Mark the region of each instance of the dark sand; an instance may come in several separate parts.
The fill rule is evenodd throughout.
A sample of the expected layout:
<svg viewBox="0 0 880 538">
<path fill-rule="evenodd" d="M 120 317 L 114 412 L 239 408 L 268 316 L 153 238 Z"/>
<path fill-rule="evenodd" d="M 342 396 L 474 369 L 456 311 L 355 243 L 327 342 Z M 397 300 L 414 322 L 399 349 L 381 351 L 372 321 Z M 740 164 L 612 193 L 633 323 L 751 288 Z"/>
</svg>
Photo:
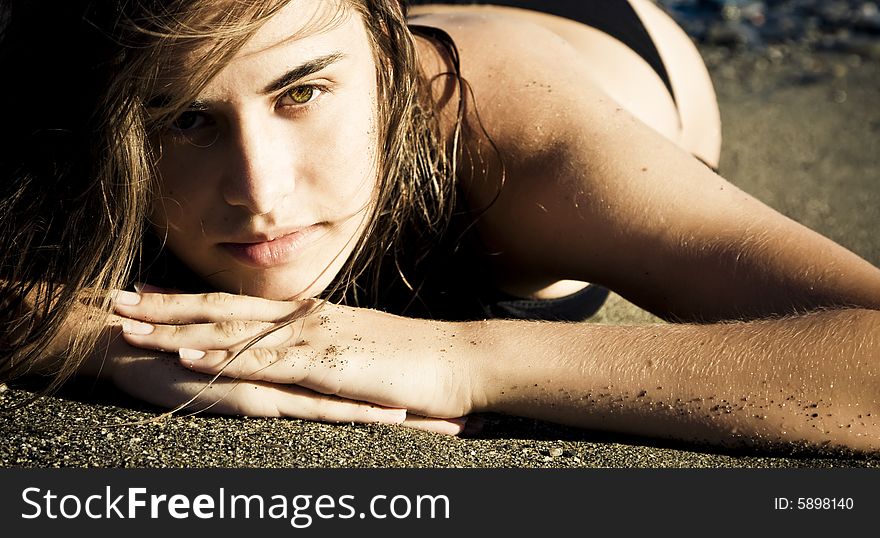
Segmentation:
<svg viewBox="0 0 880 538">
<path fill-rule="evenodd" d="M 880 458 L 832 456 L 806 452 L 733 452 L 579 430 L 525 420 L 489 415 L 483 432 L 472 438 L 452 438 L 390 426 L 317 424 L 293 420 L 199 416 L 174 418 L 157 424 L 117 427 L 113 425 L 155 417 L 158 411 L 107 390 L 99 390 L 86 383 L 59 396 L 44 399 L 27 408 L 0 416 L 0 466 L 80 467 L 728 467 L 880 467 Z M 721 174 L 775 208 L 839 242 L 876 264 L 880 264 L 880 144 L 880 61 L 840 55 L 817 56 L 798 52 L 779 58 L 742 55 L 731 57 L 722 50 L 703 49 L 715 79 L 721 103 L 725 141 Z M 646 322 L 652 317 L 615 296 L 598 316 L 600 321 L 612 323 Z M 10 388 L 2 396 L 4 406 L 21 400 L 28 392 Z"/>
</svg>

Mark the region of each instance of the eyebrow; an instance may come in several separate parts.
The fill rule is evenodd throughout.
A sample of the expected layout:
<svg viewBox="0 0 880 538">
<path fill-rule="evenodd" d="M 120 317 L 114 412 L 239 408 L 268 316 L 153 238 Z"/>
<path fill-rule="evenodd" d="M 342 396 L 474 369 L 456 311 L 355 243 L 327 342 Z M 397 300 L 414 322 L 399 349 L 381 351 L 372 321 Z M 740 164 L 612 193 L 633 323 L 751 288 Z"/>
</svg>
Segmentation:
<svg viewBox="0 0 880 538">
<path fill-rule="evenodd" d="M 310 75 L 320 71 L 346 57 L 342 52 L 336 52 L 331 54 L 325 55 L 308 61 L 288 71 L 270 83 L 259 92 L 264 95 L 278 91 Z M 145 108 L 162 108 L 169 105 L 172 101 L 171 97 L 167 95 L 158 95 L 148 100 Z M 201 111 L 208 110 L 209 106 L 204 100 L 196 99 L 187 109 L 191 111 Z"/>
<path fill-rule="evenodd" d="M 168 107 L 173 101 L 172 97 L 162 94 L 161 94 L 149 99 L 144 108 L 151 109 L 158 109 Z M 201 99 L 197 99 L 190 104 L 187 108 L 190 111 L 207 111 L 209 108 L 208 103 Z"/>
<path fill-rule="evenodd" d="M 324 69 L 330 65 L 344 58 L 344 54 L 340 52 L 333 53 L 310 60 L 288 71 L 267 85 L 261 92 L 261 94 L 267 94 L 276 92 L 294 83 L 299 80 Z"/>
</svg>

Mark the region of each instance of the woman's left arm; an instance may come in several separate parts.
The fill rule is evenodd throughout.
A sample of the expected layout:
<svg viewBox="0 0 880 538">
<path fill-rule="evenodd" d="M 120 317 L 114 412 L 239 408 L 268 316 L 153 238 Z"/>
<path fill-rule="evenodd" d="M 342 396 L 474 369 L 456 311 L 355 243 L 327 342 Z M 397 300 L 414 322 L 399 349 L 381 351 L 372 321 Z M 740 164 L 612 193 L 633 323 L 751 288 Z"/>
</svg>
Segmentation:
<svg viewBox="0 0 880 538">
<path fill-rule="evenodd" d="M 833 445 L 861 451 L 880 451 L 880 312 L 856 309 L 828 311 L 781 319 L 717 324 L 668 324 L 633 326 L 492 320 L 481 322 L 451 323 L 402 318 L 376 311 L 326 304 L 314 313 L 288 324 L 243 352 L 241 343 L 267 329 L 266 321 L 253 321 L 256 312 L 294 311 L 301 305 L 242 296 L 226 296 L 222 313 L 215 308 L 216 301 L 205 295 L 161 295 L 146 293 L 138 306 L 117 306 L 119 314 L 151 322 L 155 329 L 149 335 L 125 334 L 127 343 L 141 348 L 179 352 L 183 365 L 197 372 L 282 385 L 294 384 L 325 394 L 406 410 L 419 415 L 447 418 L 488 411 L 531 417 L 580 427 L 730 446 L 802 443 L 814 447 Z"/>
<path fill-rule="evenodd" d="M 820 308 L 849 307 L 880 309 L 880 270 L 842 246 L 779 213 L 727 181 L 610 102 L 596 94 L 588 122 L 559 126 L 557 131 L 570 133 L 546 166 L 549 175 L 526 175 L 518 186 L 503 194 L 481 223 L 491 251 L 500 253 L 494 261 L 511 274 L 534 274 L 561 280 L 570 279 L 599 283 L 665 319 L 680 321 L 710 321 L 778 316 Z"/>
<path fill-rule="evenodd" d="M 606 93 L 576 50 L 557 39 L 541 38 L 542 47 L 532 46 L 541 36 L 516 37 L 492 49 L 500 58 L 463 54 L 463 65 L 475 98 L 469 102 L 471 132 L 485 126 L 506 167 L 503 188 L 489 158 L 489 179 L 476 178 L 465 185 L 469 204 L 476 209 L 487 208 L 475 225 L 487 250 L 485 263 L 493 265 L 498 282 L 509 290 L 538 290 L 558 280 L 577 280 L 602 284 L 664 319 L 703 322 L 785 315 L 817 308 L 848 306 L 880 310 L 880 270 L 847 249 L 777 212 L 725 180 L 668 139 L 646 126 Z M 494 155 L 489 141 L 477 139 L 477 155 Z M 484 122 L 478 126 L 477 107 Z"/>
</svg>

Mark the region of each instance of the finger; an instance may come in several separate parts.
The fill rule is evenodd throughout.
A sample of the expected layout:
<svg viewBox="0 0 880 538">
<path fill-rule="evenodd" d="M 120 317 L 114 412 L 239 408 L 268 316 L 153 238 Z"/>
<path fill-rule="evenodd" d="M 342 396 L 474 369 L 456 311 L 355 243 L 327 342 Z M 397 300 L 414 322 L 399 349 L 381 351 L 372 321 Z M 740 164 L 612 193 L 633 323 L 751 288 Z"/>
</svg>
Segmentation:
<svg viewBox="0 0 880 538">
<path fill-rule="evenodd" d="M 241 413 L 241 411 L 252 411 L 254 405 L 265 408 L 261 411 L 275 411 L 277 416 L 326 422 L 339 422 L 401 424 L 406 418 L 406 410 L 379 406 L 315 392 L 305 388 L 293 385 L 283 385 L 245 382 L 237 384 L 231 395 L 234 400 L 230 402 L 242 415 L 257 416 L 254 412 Z M 242 399 L 251 403 L 246 403 L 247 408 L 242 409 Z M 258 416 L 276 416 L 271 414 L 267 415 L 262 413 Z"/>
<path fill-rule="evenodd" d="M 405 373 L 388 362 L 379 360 L 344 346 L 331 345 L 321 350 L 306 343 L 296 346 L 256 346 L 242 351 L 230 350 L 203 350 L 183 348 L 178 351 L 181 364 L 190 369 L 207 374 L 280 384 L 294 384 L 325 394 L 332 394 L 356 400 L 363 400 L 392 407 L 400 407 L 399 389 L 406 385 Z"/>
<path fill-rule="evenodd" d="M 205 349 L 224 349 L 237 350 L 259 337 L 253 345 L 255 348 L 286 346 L 301 332 L 301 323 L 296 323 L 280 326 L 275 323 L 233 320 L 216 323 L 210 323 L 183 325 L 157 325 L 123 318 L 122 324 L 123 336 L 129 344 L 139 348 L 174 353 L 182 348 Z"/>
<path fill-rule="evenodd" d="M 297 383 L 301 377 L 300 370 L 288 362 L 295 360 L 294 353 L 290 348 L 282 348 L 266 347 L 257 349 L 251 348 L 239 352 L 232 350 L 219 350 L 205 351 L 188 348 L 182 348 L 177 351 L 182 365 L 192 370 L 211 375 L 221 374 L 226 377 L 274 383 Z"/>
<path fill-rule="evenodd" d="M 406 410 L 397 408 L 389 408 L 318 393 L 302 387 L 245 382 L 222 378 L 215 380 L 183 369 L 176 363 L 167 363 L 162 359 L 146 358 L 128 364 L 129 377 L 144 381 L 126 386 L 125 390 L 135 396 L 164 407 L 176 408 L 188 401 L 184 407 L 189 411 L 233 415 L 283 417 L 333 422 L 377 423 L 400 424 L 406 419 Z M 156 374 L 163 374 L 163 365 L 166 370 L 171 366 L 179 370 L 158 378 Z M 156 390 L 158 380 L 162 380 L 162 390 Z"/>
<path fill-rule="evenodd" d="M 299 346 L 255 346 L 242 351 L 230 350 L 214 350 L 206 351 L 184 347 L 177 351 L 182 365 L 195 371 L 212 375 L 221 374 L 226 377 L 282 384 L 293 383 L 326 393 L 338 393 L 347 382 L 353 381 L 348 373 L 349 363 L 354 357 L 339 357 L 340 350 L 333 345 L 320 352 L 307 344 Z"/>
<path fill-rule="evenodd" d="M 117 314 L 133 319 L 154 323 L 167 324 L 183 324 L 217 322 L 236 319 L 272 322 L 308 315 L 318 303 L 314 300 L 296 301 L 278 301 L 248 296 L 216 292 L 204 294 L 151 293 L 145 291 L 141 293 L 117 290 L 112 295 L 114 308 Z"/>
<path fill-rule="evenodd" d="M 442 419 L 426 417 L 412 414 L 407 414 L 406 419 L 401 425 L 405 427 L 446 435 L 456 436 L 462 433 L 466 427 L 467 417 L 451 419 Z"/>
</svg>

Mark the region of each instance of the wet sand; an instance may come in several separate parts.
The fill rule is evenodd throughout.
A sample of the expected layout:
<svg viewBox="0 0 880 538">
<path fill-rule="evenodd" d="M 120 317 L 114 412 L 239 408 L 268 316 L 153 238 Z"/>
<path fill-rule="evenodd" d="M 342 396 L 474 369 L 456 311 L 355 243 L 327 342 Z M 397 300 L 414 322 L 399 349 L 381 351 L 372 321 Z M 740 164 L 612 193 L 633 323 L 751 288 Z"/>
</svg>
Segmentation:
<svg viewBox="0 0 880 538">
<path fill-rule="evenodd" d="M 0 414 L 0 466 L 60 467 L 880 467 L 880 457 L 828 455 L 791 448 L 773 452 L 736 452 L 579 430 L 528 420 L 490 415 L 482 432 L 472 438 L 453 438 L 388 426 L 319 424 L 294 420 L 201 416 L 173 418 L 154 425 L 122 426 L 118 424 L 154 418 L 160 412 L 106 388 L 83 381 L 63 393 L 10 413 Z M 747 53 L 732 56 L 721 49 L 702 48 L 717 86 L 722 112 L 725 142 L 721 173 L 731 181 L 787 215 L 828 236 L 880 266 L 880 117 L 880 61 L 839 54 L 818 55 L 796 52 L 786 55 Z M 612 323 L 643 323 L 654 318 L 614 296 L 597 316 L 597 321 Z M 29 393 L 17 387 L 0 395 L 3 407 L 16 403 Z"/>
</svg>

